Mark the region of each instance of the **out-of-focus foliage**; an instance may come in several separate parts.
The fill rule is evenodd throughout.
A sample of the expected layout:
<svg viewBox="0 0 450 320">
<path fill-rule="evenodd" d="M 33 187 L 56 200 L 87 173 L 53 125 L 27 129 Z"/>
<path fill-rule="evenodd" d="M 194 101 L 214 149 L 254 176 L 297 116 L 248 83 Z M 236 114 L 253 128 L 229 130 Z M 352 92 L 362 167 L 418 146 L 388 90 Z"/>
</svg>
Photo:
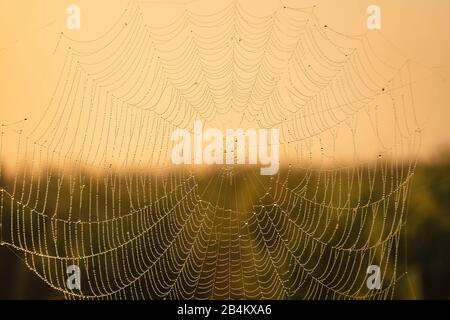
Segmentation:
<svg viewBox="0 0 450 320">
<path fill-rule="evenodd" d="M 407 252 L 409 277 L 417 298 L 428 299 L 450 299 L 450 153 L 445 158 L 424 164 L 419 164 L 412 186 L 409 207 L 407 228 L 408 248 Z"/>
<path fill-rule="evenodd" d="M 407 240 L 406 245 L 400 247 L 399 262 L 399 269 L 408 271 L 407 276 L 401 278 L 397 286 L 395 297 L 399 299 L 448 299 L 450 295 L 450 156 L 426 163 L 419 163 L 416 172 L 411 188 L 407 224 L 404 230 Z M 0 251 L 0 299 L 59 299 L 63 297 L 50 288 L 33 273 L 28 270 L 20 258 L 20 253 L 10 251 L 6 246 L 1 246 Z M 2 180 L 2 184 L 7 182 Z"/>
</svg>

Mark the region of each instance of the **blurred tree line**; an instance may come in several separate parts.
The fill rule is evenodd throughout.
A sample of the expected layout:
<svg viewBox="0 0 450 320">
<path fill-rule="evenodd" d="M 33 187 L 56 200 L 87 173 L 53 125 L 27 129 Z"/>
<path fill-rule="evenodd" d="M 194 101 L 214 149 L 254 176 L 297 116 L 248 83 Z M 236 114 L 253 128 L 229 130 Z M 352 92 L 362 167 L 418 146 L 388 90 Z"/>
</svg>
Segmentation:
<svg viewBox="0 0 450 320">
<path fill-rule="evenodd" d="M 400 269 L 408 270 L 407 277 L 403 277 L 397 286 L 395 299 L 450 299 L 450 151 L 440 158 L 418 164 L 411 188 L 409 203 L 407 226 L 404 231 L 407 239 L 406 246 L 400 246 L 400 257 L 407 257 L 398 261 Z M 0 299 L 63 299 L 61 295 L 50 288 L 32 272 L 28 270 L 21 258 L 20 253 L 14 252 L 3 245 L 0 249 Z"/>
</svg>

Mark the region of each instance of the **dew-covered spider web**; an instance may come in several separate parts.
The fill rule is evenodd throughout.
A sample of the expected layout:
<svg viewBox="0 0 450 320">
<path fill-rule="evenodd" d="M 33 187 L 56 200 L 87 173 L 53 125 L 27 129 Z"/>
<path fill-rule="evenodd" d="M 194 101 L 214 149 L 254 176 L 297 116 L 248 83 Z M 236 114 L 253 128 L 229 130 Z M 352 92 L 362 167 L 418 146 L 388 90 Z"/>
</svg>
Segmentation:
<svg viewBox="0 0 450 320">
<path fill-rule="evenodd" d="M 263 15 L 245 0 L 214 5 L 214 10 L 202 10 L 201 1 L 186 6 L 178 18 L 158 27 L 147 20 L 141 3 L 132 1 L 108 32 L 92 40 L 74 40 L 61 32 L 56 54 L 62 56 L 61 72 L 51 98 L 37 126 L 30 128 L 24 123 L 2 126 L 0 155 L 1 209 L 1 243 L 23 256 L 28 268 L 67 299 L 384 299 L 394 297 L 396 285 L 407 273 L 399 267 L 399 249 L 404 243 L 409 188 L 421 135 L 414 113 L 409 63 L 392 63 L 376 52 L 368 34 L 358 36 L 341 34 L 318 19 L 314 7 L 279 6 Z M 194 120 L 201 120 L 210 128 L 278 128 L 280 132 L 280 170 L 275 176 L 261 176 L 255 166 L 219 165 L 210 167 L 171 164 L 171 132 L 180 127 L 193 131 Z M 382 287 L 376 291 L 367 289 L 367 267 L 372 265 L 380 266 Z M 66 284 L 69 265 L 79 265 L 81 272 L 81 289 L 69 289 Z M 4 152 L 15 146 L 16 153 Z M 12 163 L 7 169 L 6 158 Z"/>
</svg>

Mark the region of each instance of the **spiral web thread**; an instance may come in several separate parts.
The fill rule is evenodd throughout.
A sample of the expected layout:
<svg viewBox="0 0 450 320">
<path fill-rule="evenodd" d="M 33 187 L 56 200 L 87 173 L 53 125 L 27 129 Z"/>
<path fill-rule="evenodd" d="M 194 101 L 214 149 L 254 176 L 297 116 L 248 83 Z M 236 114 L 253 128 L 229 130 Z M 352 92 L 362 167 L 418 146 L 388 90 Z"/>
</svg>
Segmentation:
<svg viewBox="0 0 450 320">
<path fill-rule="evenodd" d="M 3 125 L 0 145 L 5 146 L 13 135 L 18 140 L 16 170 L 11 175 L 0 165 L 2 244 L 22 254 L 29 269 L 67 298 L 170 299 L 319 299 L 384 299 L 394 297 L 396 284 L 407 274 L 398 267 L 398 254 L 406 221 L 408 191 L 415 166 L 414 156 L 419 145 L 420 131 L 415 120 L 408 63 L 396 68 L 385 62 L 375 53 L 367 36 L 346 36 L 319 22 L 312 8 L 279 7 L 267 16 L 256 16 L 243 3 L 233 1 L 212 13 L 200 14 L 186 9 L 178 19 L 163 27 L 152 27 L 147 24 L 139 3 L 131 2 L 119 19 L 103 36 L 91 41 L 75 41 L 62 33 L 57 47 L 65 53 L 61 73 L 53 95 L 38 125 L 31 129 Z M 213 172 L 200 173 L 189 166 L 173 167 L 170 161 L 171 148 L 170 133 L 177 128 L 192 128 L 194 120 L 229 126 L 222 116 L 231 114 L 238 119 L 235 126 L 280 129 L 282 160 L 280 172 L 272 177 L 260 176 L 257 169 L 223 165 Z M 383 282 L 381 290 L 369 290 L 366 285 L 368 265 L 380 265 Z M 80 290 L 68 290 L 66 268 L 70 265 L 80 265 L 82 285 Z M 343 139 L 352 143 L 353 162 L 339 161 Z M 373 152 L 368 160 L 360 160 L 358 149 L 373 143 Z M 32 159 L 22 165 L 22 158 Z"/>
</svg>

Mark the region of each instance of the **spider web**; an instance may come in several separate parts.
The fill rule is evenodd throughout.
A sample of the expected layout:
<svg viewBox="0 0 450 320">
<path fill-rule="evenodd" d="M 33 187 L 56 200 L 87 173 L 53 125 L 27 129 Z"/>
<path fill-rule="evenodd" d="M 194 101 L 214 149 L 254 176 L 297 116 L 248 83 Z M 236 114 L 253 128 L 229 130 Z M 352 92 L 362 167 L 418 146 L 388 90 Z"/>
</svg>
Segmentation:
<svg viewBox="0 0 450 320">
<path fill-rule="evenodd" d="M 148 25 L 139 3 L 131 2 L 114 25 L 103 35 L 91 41 L 72 40 L 62 33 L 57 46 L 65 56 L 56 88 L 39 124 L 30 130 L 3 125 L 1 137 L 0 160 L 7 142 L 17 144 L 16 167 L 12 176 L 1 166 L 1 243 L 23 254 L 28 268 L 67 298 L 162 299 L 384 299 L 393 297 L 396 285 L 407 272 L 398 268 L 398 254 L 406 221 L 408 191 L 415 167 L 415 157 L 420 141 L 420 133 L 414 113 L 409 64 L 391 66 L 376 54 L 367 35 L 357 36 L 344 35 L 319 22 L 313 8 L 296 8 L 281 5 L 268 15 L 257 16 L 241 2 L 233 1 L 214 11 L 198 13 L 187 9 L 176 19 L 162 28 Z M 225 165 L 211 169 L 172 165 L 170 133 L 177 128 L 193 129 L 195 119 L 201 119 L 208 127 L 280 128 L 281 170 L 273 177 L 260 176 L 256 168 Z M 384 286 L 379 290 L 368 290 L 366 283 L 368 265 L 380 265 Z M 68 290 L 66 268 L 70 265 L 81 266 L 82 284 L 81 290 Z"/>
</svg>

